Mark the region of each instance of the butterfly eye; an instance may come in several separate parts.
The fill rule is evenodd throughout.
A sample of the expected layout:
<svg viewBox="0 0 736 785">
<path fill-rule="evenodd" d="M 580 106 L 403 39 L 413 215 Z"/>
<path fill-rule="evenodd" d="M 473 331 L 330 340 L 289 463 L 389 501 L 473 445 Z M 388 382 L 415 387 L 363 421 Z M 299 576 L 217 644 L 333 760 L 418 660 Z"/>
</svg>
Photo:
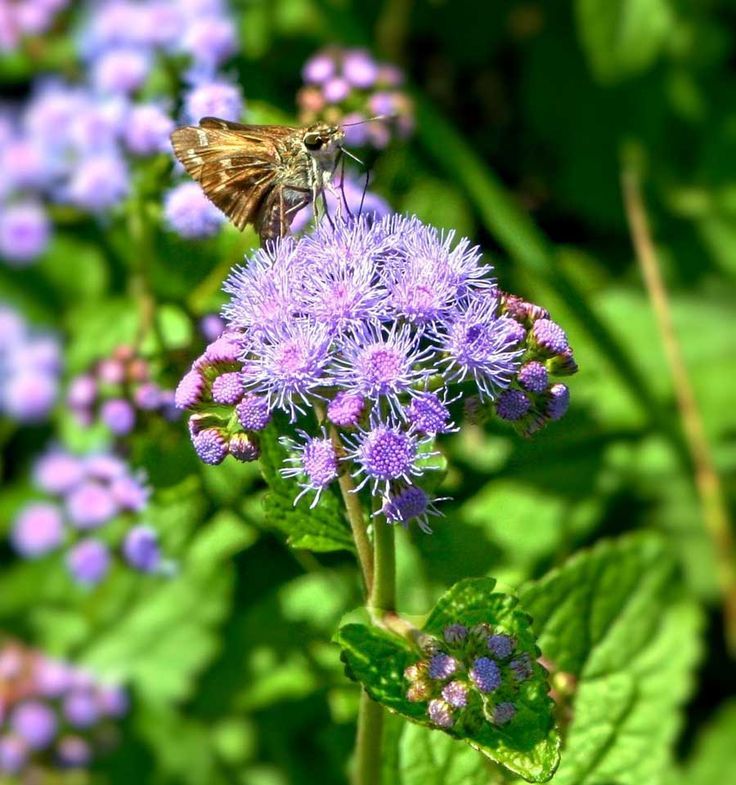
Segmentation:
<svg viewBox="0 0 736 785">
<path fill-rule="evenodd" d="M 322 148 L 325 140 L 317 133 L 309 133 L 304 135 L 304 144 L 307 149 L 314 151 L 318 150 Z"/>
</svg>

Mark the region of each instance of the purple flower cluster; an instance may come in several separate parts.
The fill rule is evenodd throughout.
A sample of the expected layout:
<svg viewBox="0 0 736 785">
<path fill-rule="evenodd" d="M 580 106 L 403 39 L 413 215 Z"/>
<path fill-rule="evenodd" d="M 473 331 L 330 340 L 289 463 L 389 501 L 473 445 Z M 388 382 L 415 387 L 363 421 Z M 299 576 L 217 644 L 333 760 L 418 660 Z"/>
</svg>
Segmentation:
<svg viewBox="0 0 736 785">
<path fill-rule="evenodd" d="M 11 2 L 4 0 L 0 4 L 0 55 L 12 52 L 18 49 L 24 39 L 43 35 L 51 29 L 60 13 L 69 5 L 69 0 L 15 0 Z"/>
<path fill-rule="evenodd" d="M 61 365 L 61 350 L 56 336 L 32 330 L 21 315 L 13 308 L 0 304 L 0 414 L 22 423 L 35 423 L 45 419 L 56 401 L 59 387 L 59 376 Z"/>
<path fill-rule="evenodd" d="M 130 346 L 123 345 L 116 348 L 109 357 L 97 362 L 87 371 L 72 378 L 67 393 L 67 403 L 81 425 L 88 426 L 99 419 L 113 435 L 120 437 L 128 435 L 148 413 L 155 413 L 172 419 L 178 416 L 174 403 L 173 391 L 161 388 L 152 378 L 152 370 L 148 361 L 142 357 Z"/>
<path fill-rule="evenodd" d="M 374 222 L 362 218 L 330 225 L 324 221 L 313 234 L 297 240 L 290 237 L 255 253 L 247 267 L 234 270 L 224 286 L 231 298 L 224 311 L 229 323 L 227 332 L 207 348 L 178 386 L 176 405 L 193 411 L 189 427 L 197 454 L 206 462 L 216 464 L 232 453 L 232 438 L 247 439 L 249 458 L 257 454 L 258 432 L 268 425 L 273 410 L 281 410 L 301 426 L 286 443 L 291 454 L 283 474 L 295 477 L 302 493 L 314 493 L 314 500 L 345 471 L 354 476 L 357 489 L 369 488 L 389 522 L 405 525 L 414 518 L 427 531 L 427 516 L 435 512 L 430 496 L 416 483 L 429 468 L 433 437 L 454 430 L 450 405 L 465 391 L 477 393 L 484 405 L 495 406 L 513 388 L 528 355 L 558 360 L 545 336 L 497 287 L 477 248 L 409 218 L 391 216 Z M 318 428 L 307 424 L 310 412 L 317 415 Z M 545 401 L 549 392 L 534 393 Z"/>
<path fill-rule="evenodd" d="M 131 193 L 139 160 L 170 152 L 169 136 L 177 123 L 171 112 L 173 105 L 183 102 L 183 120 L 196 122 L 206 114 L 237 120 L 244 109 L 240 88 L 224 80 L 217 70 L 237 51 L 236 29 L 225 2 L 217 0 L 179 2 L 175 0 L 103 0 L 90 4 L 86 25 L 76 38 L 84 81 L 39 80 L 26 103 L 12 109 L 0 119 L 0 255 L 11 266 L 26 266 L 41 257 L 50 242 L 52 227 L 46 207 L 47 203 L 70 205 L 82 212 L 101 217 L 119 210 Z M 166 199 L 166 222 L 171 229 L 185 237 L 205 236 L 217 230 L 224 219 L 205 198 L 174 190 Z M 150 75 L 173 56 L 184 57 L 187 65 L 181 96 L 147 85 Z M 59 5 L 59 0 L 36 0 L 10 5 L 14 7 Z"/>
<path fill-rule="evenodd" d="M 139 521 L 147 506 L 149 493 L 142 475 L 133 474 L 125 461 L 109 452 L 77 456 L 58 448 L 54 448 L 36 461 L 33 477 L 36 487 L 46 494 L 46 498 L 27 503 L 15 517 L 10 537 L 14 549 L 25 558 L 34 559 L 64 548 L 66 565 L 74 580 L 81 585 L 93 586 L 101 582 L 110 571 L 116 550 L 127 565 L 138 571 L 148 573 L 158 572 L 163 563 L 155 531 Z M 114 521 L 125 523 L 121 542 L 121 526 L 111 526 Z"/>
<path fill-rule="evenodd" d="M 318 52 L 305 63 L 302 73 L 305 85 L 296 95 L 301 119 L 305 124 L 321 120 L 331 123 L 344 125 L 348 143 L 357 146 L 387 147 L 394 133 L 404 137 L 411 133 L 414 123 L 412 102 L 402 88 L 405 76 L 398 67 L 376 61 L 368 51 L 363 49 L 346 49 L 332 46 Z M 378 116 L 386 119 L 370 120 Z"/>
<path fill-rule="evenodd" d="M 534 666 L 527 652 L 518 652 L 515 638 L 503 630 L 495 629 L 489 624 L 482 623 L 469 628 L 462 624 L 448 625 L 443 632 L 443 640 L 425 636 L 421 644 L 425 657 L 406 668 L 404 675 L 409 683 L 406 695 L 409 701 L 426 703 L 429 721 L 436 727 L 475 730 L 481 722 L 489 722 L 496 726 L 502 726 L 512 721 L 517 713 L 517 699 L 522 683 L 531 678 L 534 672 Z"/>
<path fill-rule="evenodd" d="M 15 642 L 7 642 L 0 649 L 0 775 L 20 775 L 34 765 L 49 764 L 66 768 L 81 768 L 91 764 L 101 745 L 98 741 L 113 724 L 127 713 L 129 701 L 126 692 L 119 686 L 100 682 L 90 673 L 61 660 L 53 659 Z"/>
</svg>

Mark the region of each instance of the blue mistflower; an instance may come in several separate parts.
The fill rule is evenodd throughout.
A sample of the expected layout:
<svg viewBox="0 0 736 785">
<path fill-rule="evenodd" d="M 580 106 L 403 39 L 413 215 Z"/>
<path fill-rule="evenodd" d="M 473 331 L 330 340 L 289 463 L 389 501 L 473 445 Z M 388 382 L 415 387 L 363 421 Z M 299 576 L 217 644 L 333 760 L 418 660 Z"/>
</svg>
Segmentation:
<svg viewBox="0 0 736 785">
<path fill-rule="evenodd" d="M 318 503 L 321 492 L 333 482 L 338 477 L 338 459 L 333 443 L 327 436 L 311 437 L 303 431 L 298 431 L 305 441 L 300 445 L 294 444 L 285 439 L 286 446 L 295 448 L 297 455 L 286 460 L 295 465 L 280 471 L 286 477 L 299 477 L 302 490 L 296 499 L 295 503 L 305 494 L 310 491 L 316 491 L 312 507 Z"/>
<path fill-rule="evenodd" d="M 377 423 L 370 430 L 362 431 L 353 451 L 348 455 L 358 465 L 354 475 L 364 474 L 359 489 L 369 482 L 374 493 L 387 497 L 391 482 L 402 480 L 408 483 L 410 475 L 418 475 L 422 473 L 418 465 L 419 448 L 416 436 L 398 425 Z"/>
<path fill-rule="evenodd" d="M 424 392 L 413 397 L 406 409 L 406 416 L 408 421 L 419 433 L 428 434 L 446 433 L 454 429 L 450 419 L 450 413 L 445 402 L 434 392 Z"/>
<path fill-rule="evenodd" d="M 467 685 L 461 681 L 452 681 L 443 688 L 442 692 L 442 696 L 447 703 L 454 707 L 459 708 L 466 706 L 468 693 Z"/>
<path fill-rule="evenodd" d="M 452 726 L 454 721 L 450 704 L 442 699 L 432 699 L 428 705 L 428 714 L 432 723 L 442 728 L 448 728 Z"/>
<path fill-rule="evenodd" d="M 502 725 L 511 721 L 517 713 L 517 710 L 514 704 L 510 702 L 499 702 L 493 709 L 491 717 L 492 717 L 492 722 L 496 725 Z"/>
<path fill-rule="evenodd" d="M 549 398 L 545 412 L 549 419 L 554 421 L 559 419 L 566 413 L 569 406 L 569 389 L 566 385 L 558 383 L 552 386 L 549 391 Z"/>
<path fill-rule="evenodd" d="M 514 640 L 509 636 L 501 633 L 489 636 L 487 642 L 488 647 L 493 656 L 499 659 L 506 659 L 511 656 L 514 650 Z"/>
<path fill-rule="evenodd" d="M 316 498 L 338 475 L 338 465 L 374 496 L 374 507 L 392 524 L 414 521 L 426 532 L 428 515 L 435 514 L 434 499 L 415 480 L 434 467 L 429 460 L 433 437 L 456 430 L 448 406 L 463 395 L 476 395 L 488 412 L 514 419 L 517 429 L 528 434 L 557 415 L 564 398 L 561 388 L 549 388 L 546 376 L 574 373 L 573 357 L 549 352 L 530 332 L 535 321 L 549 321 L 547 311 L 500 292 L 477 247 L 421 223 L 418 219 L 398 216 L 346 218 L 336 210 L 333 222 L 322 221 L 310 235 L 280 239 L 255 252 L 245 266 L 235 269 L 226 281 L 225 332 L 197 359 L 177 392 L 177 403 L 192 410 L 189 427 L 198 452 L 212 463 L 228 453 L 249 460 L 255 451 L 252 434 L 264 428 L 275 409 L 283 410 L 302 431 L 286 472 L 300 481 L 301 494 L 313 489 Z M 216 426 L 216 433 L 200 434 Z"/>
<path fill-rule="evenodd" d="M 293 420 L 296 416 L 295 411 L 303 411 L 301 404 L 307 407 L 310 403 L 307 396 L 324 383 L 325 370 L 332 356 L 330 349 L 330 336 L 326 326 L 305 320 L 294 320 L 262 335 L 251 356 L 243 361 L 244 385 L 246 390 L 266 395 L 270 405 L 289 411 Z"/>
<path fill-rule="evenodd" d="M 228 452 L 227 442 L 221 430 L 217 428 L 205 428 L 194 435 L 192 440 L 196 453 L 205 464 L 216 465 L 223 462 Z"/>
<path fill-rule="evenodd" d="M 433 656 L 429 661 L 428 674 L 431 679 L 440 680 L 444 680 L 449 678 L 454 674 L 457 669 L 457 662 L 452 656 L 442 653 Z"/>
<path fill-rule="evenodd" d="M 410 521 L 416 520 L 420 528 L 427 533 L 432 533 L 428 523 L 428 514 L 440 515 L 436 508 L 433 501 L 424 490 L 416 486 L 410 485 L 391 495 L 385 502 L 380 512 L 386 517 L 387 522 L 393 524 L 398 523 L 406 527 Z"/>
<path fill-rule="evenodd" d="M 565 331 L 558 325 L 554 322 L 548 319 L 539 319 L 533 323 L 532 332 L 532 338 L 536 344 L 550 354 L 553 355 L 561 354 L 569 348 L 568 340 Z"/>
<path fill-rule="evenodd" d="M 519 390 L 509 389 L 500 393 L 496 402 L 496 411 L 499 417 L 505 420 L 512 421 L 519 420 L 527 414 L 531 407 L 531 401 L 525 393 Z"/>
<path fill-rule="evenodd" d="M 500 687 L 502 681 L 501 672 L 498 665 L 492 659 L 485 657 L 480 657 L 475 660 L 470 671 L 470 677 L 480 692 L 489 693 Z"/>
<path fill-rule="evenodd" d="M 518 377 L 520 385 L 525 389 L 534 393 L 541 393 L 545 391 L 547 387 L 549 374 L 545 366 L 541 363 L 537 361 L 531 361 L 522 366 L 519 372 Z"/>
<path fill-rule="evenodd" d="M 236 415 L 241 426 L 247 431 L 257 432 L 262 430 L 267 426 L 270 421 L 272 416 L 268 401 L 265 397 L 249 394 L 244 396 L 236 408 Z"/>
<path fill-rule="evenodd" d="M 452 321 L 438 330 L 436 338 L 439 346 L 447 353 L 448 375 L 451 380 L 463 381 L 468 375 L 474 379 L 482 396 L 493 398 L 496 391 L 508 387 L 519 366 L 519 361 L 522 353 L 521 344 L 527 332 L 516 320 L 497 315 L 498 300 L 490 295 L 476 295 L 467 306 L 457 311 Z"/>
<path fill-rule="evenodd" d="M 327 414 L 328 419 L 334 424 L 343 427 L 349 427 L 357 425 L 365 409 L 366 403 L 365 399 L 360 395 L 346 391 L 341 391 L 328 403 Z"/>
<path fill-rule="evenodd" d="M 383 399 L 395 410 L 398 406 L 400 394 L 407 393 L 422 382 L 433 370 L 422 363 L 431 356 L 431 349 L 419 350 L 419 336 L 404 327 L 398 328 L 394 325 L 390 331 L 371 323 L 340 341 L 340 350 L 333 374 L 333 383 L 373 400 Z"/>
</svg>

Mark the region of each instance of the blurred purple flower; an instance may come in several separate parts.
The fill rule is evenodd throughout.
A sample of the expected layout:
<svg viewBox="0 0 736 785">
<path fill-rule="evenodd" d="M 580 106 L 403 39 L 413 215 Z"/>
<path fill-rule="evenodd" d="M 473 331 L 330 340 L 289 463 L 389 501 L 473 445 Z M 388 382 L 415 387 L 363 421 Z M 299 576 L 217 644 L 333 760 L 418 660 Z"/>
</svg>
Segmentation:
<svg viewBox="0 0 736 785">
<path fill-rule="evenodd" d="M 103 543 L 94 539 L 86 539 L 81 541 L 68 552 L 66 560 L 68 569 L 76 581 L 83 585 L 93 586 L 99 583 L 106 575 L 110 566 L 110 555 L 107 546 Z"/>
<path fill-rule="evenodd" d="M 46 554 L 56 549 L 62 543 L 64 536 L 64 521 L 60 510 L 56 505 L 46 502 L 33 502 L 23 508 L 15 520 L 10 537 L 14 549 L 25 558 L 35 558 Z"/>
<path fill-rule="evenodd" d="M 80 529 L 87 529 L 96 528 L 107 523 L 118 514 L 118 506 L 109 489 L 98 482 L 87 480 L 72 490 L 66 498 L 65 506 L 67 514 L 73 525 Z"/>
<path fill-rule="evenodd" d="M 203 117 L 212 116 L 231 121 L 238 121 L 243 111 L 244 103 L 240 89 L 235 85 L 222 81 L 213 81 L 199 84 L 195 86 L 186 94 L 184 99 L 185 119 L 192 123 L 198 123 Z"/>
<path fill-rule="evenodd" d="M 99 153 L 80 162 L 73 173 L 67 191 L 69 200 L 77 207 L 93 213 L 101 213 L 119 204 L 129 192 L 129 173 L 126 164 L 117 154 Z"/>
<path fill-rule="evenodd" d="M 13 266 L 22 267 L 34 262 L 46 249 L 50 240 L 51 226 L 46 212 L 39 202 L 25 201 L 0 207 L 0 256 Z"/>
<path fill-rule="evenodd" d="M 216 234 L 227 219 L 223 213 L 208 200 L 197 183 L 191 182 L 186 182 L 172 188 L 165 196 L 164 213 L 167 224 L 170 229 L 186 239 L 205 238 Z"/>
<path fill-rule="evenodd" d="M 132 567 L 142 572 L 149 573 L 156 572 L 161 563 L 161 553 L 156 532 L 150 526 L 140 525 L 131 529 L 127 534 L 123 544 L 123 554 L 127 563 Z"/>
<path fill-rule="evenodd" d="M 55 713 L 49 706 L 39 701 L 26 701 L 15 707 L 10 717 L 10 727 L 32 750 L 40 750 L 48 747 L 56 736 L 58 725 Z"/>
<path fill-rule="evenodd" d="M 146 156 L 169 151 L 169 137 L 175 126 L 173 119 L 157 104 L 141 104 L 133 107 L 129 115 L 127 124 L 124 130 L 124 137 L 126 145 L 129 151 L 136 155 Z"/>
</svg>

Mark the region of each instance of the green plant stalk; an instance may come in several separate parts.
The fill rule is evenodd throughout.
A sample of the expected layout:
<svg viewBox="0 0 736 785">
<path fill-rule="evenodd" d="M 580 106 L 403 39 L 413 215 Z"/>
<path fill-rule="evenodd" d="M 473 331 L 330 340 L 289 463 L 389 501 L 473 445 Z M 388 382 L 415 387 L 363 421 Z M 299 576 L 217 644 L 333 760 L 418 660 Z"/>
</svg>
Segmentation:
<svg viewBox="0 0 736 785">
<path fill-rule="evenodd" d="M 372 587 L 368 603 L 369 611 L 374 621 L 379 623 L 383 615 L 392 615 L 396 608 L 396 565 L 394 527 L 388 524 L 384 516 L 374 516 L 373 537 L 373 555 L 374 573 Z M 381 785 L 383 723 L 384 711 L 382 706 L 370 698 L 363 689 L 359 710 L 354 785 Z"/>
</svg>

